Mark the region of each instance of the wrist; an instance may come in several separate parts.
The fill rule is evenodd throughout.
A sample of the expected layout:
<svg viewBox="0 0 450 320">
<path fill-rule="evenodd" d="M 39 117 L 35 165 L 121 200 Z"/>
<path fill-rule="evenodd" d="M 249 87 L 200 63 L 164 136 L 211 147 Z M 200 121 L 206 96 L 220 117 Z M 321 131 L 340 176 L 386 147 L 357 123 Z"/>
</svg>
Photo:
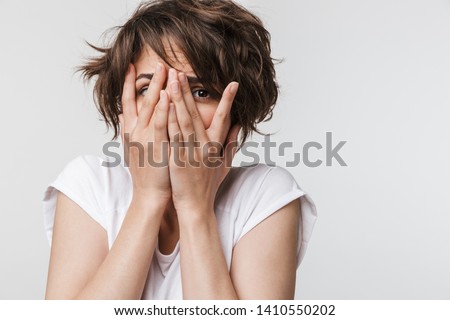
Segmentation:
<svg viewBox="0 0 450 320">
<path fill-rule="evenodd" d="M 211 217 L 215 218 L 215 213 L 213 207 L 193 205 L 194 206 L 183 206 L 185 207 L 176 206 L 176 209 L 179 222 L 184 225 L 192 225 L 196 226 L 200 224 L 209 223 Z"/>
<path fill-rule="evenodd" d="M 217 231 L 217 221 L 214 213 L 206 215 L 206 214 L 202 216 L 198 215 L 193 215 L 193 217 L 186 215 L 182 217 L 179 216 L 178 218 L 180 230 L 180 236 L 184 239 L 197 239 L 203 235 L 208 234 L 212 234 Z"/>
<path fill-rule="evenodd" d="M 162 196 L 155 194 L 150 194 L 138 191 L 134 191 L 131 203 L 131 205 L 140 209 L 140 211 L 148 213 L 163 214 L 165 210 L 170 198 L 168 199 Z"/>
</svg>

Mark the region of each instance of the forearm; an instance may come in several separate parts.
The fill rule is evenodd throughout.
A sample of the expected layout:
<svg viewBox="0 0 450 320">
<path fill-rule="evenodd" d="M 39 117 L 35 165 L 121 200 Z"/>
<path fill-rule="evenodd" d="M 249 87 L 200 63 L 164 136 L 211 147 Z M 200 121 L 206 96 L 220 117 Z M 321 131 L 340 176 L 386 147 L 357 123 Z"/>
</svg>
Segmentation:
<svg viewBox="0 0 450 320">
<path fill-rule="evenodd" d="M 238 298 L 229 274 L 218 231 L 216 219 L 214 213 L 209 213 L 206 218 L 196 222 L 192 220 L 186 221 L 180 220 L 180 242 L 181 268 L 184 299 L 238 299 Z"/>
<path fill-rule="evenodd" d="M 156 246 L 158 233 L 162 216 L 166 206 L 156 201 L 152 202 L 143 200 L 139 197 L 133 199 L 131 203 L 121 228 L 114 243 L 105 259 L 93 277 L 79 294 L 74 298 L 79 299 L 140 299 L 143 291 L 153 255 Z"/>
</svg>

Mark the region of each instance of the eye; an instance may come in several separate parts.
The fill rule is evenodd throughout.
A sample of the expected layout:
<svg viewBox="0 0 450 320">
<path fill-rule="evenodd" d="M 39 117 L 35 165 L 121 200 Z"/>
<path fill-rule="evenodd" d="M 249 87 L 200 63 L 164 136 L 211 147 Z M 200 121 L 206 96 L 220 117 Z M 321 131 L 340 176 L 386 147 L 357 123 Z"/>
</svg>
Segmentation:
<svg viewBox="0 0 450 320">
<path fill-rule="evenodd" d="M 144 87 L 138 90 L 138 95 L 145 96 L 146 92 L 148 88 L 147 86 Z"/>
<path fill-rule="evenodd" d="M 196 89 L 192 90 L 192 94 L 194 98 L 203 99 L 209 99 L 211 95 L 210 94 L 207 90 L 203 88 L 198 88 L 200 89 Z"/>
</svg>

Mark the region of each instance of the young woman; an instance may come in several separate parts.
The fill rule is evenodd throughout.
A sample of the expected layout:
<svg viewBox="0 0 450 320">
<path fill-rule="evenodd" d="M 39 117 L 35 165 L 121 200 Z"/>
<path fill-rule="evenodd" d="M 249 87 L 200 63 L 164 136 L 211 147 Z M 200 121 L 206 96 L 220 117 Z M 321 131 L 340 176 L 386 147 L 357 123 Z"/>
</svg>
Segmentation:
<svg viewBox="0 0 450 320">
<path fill-rule="evenodd" d="M 160 0 L 143 3 L 121 28 L 109 48 L 96 48 L 101 55 L 88 61 L 81 69 L 87 79 L 96 78 L 94 91 L 99 110 L 108 125 L 115 129 L 114 140 L 120 133 L 125 144 L 125 160 L 119 166 L 105 166 L 102 157 L 80 156 L 69 163 L 55 181 L 47 188 L 43 202 L 47 235 L 52 246 L 46 295 L 47 299 L 294 299 L 296 271 L 304 255 L 316 217 L 314 205 L 286 169 L 260 164 L 249 167 L 231 167 L 238 134 L 242 130 L 241 145 L 260 122 L 271 117 L 278 94 L 275 71 L 270 49 L 270 35 L 256 16 L 232 1 L 214 0 Z"/>
</svg>

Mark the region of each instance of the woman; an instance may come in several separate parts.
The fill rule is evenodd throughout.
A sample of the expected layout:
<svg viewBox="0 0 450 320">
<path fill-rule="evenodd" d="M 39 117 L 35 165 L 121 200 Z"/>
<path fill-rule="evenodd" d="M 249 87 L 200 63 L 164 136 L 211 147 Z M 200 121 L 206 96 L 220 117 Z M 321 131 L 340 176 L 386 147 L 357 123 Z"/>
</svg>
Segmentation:
<svg viewBox="0 0 450 320">
<path fill-rule="evenodd" d="M 117 166 L 105 166 L 102 158 L 82 155 L 70 162 L 46 191 L 43 202 L 47 233 L 52 245 L 46 297 L 52 299 L 294 299 L 296 271 L 304 254 L 316 217 L 314 205 L 285 169 L 261 164 L 250 167 L 231 167 L 238 134 L 242 130 L 241 145 L 259 122 L 271 117 L 278 94 L 275 72 L 270 50 L 270 36 L 258 18 L 232 1 L 210 0 L 161 0 L 143 3 L 120 29 L 110 48 L 96 48 L 101 55 L 88 61 L 81 69 L 87 79 L 96 78 L 94 91 L 99 110 L 108 125 L 115 129 L 114 140 L 121 132 L 126 161 Z"/>
</svg>

